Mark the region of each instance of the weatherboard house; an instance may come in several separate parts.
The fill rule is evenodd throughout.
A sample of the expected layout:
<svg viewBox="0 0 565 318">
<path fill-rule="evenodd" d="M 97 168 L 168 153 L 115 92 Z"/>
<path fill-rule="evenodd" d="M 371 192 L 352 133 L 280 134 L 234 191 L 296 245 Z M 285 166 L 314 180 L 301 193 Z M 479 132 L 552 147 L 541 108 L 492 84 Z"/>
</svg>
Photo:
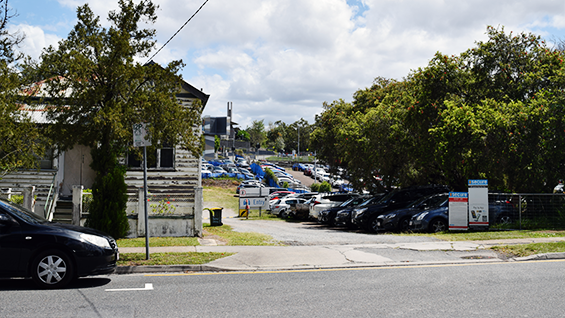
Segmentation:
<svg viewBox="0 0 565 318">
<path fill-rule="evenodd" d="M 78 145 L 69 150 L 56 155 L 51 149 L 40 159 L 39 170 L 20 170 L 6 175 L 0 179 L 0 188 L 3 193 L 24 193 L 24 205 L 35 213 L 43 216 L 50 220 L 80 225 L 84 224 L 88 211 L 88 192 L 94 181 L 95 173 L 90 167 L 92 160 L 89 147 Z M 187 150 L 177 146 L 157 149 L 150 157 L 154 160 L 148 160 L 147 180 L 148 184 L 148 230 L 150 236 L 202 236 L 202 214 L 203 202 L 201 180 L 201 157 L 195 157 Z M 127 166 L 126 180 L 128 197 L 127 211 L 130 227 L 129 237 L 145 236 L 145 201 L 143 195 L 143 173 L 142 162 L 132 155 L 124 155 L 121 162 Z M 186 107 L 192 107 L 194 100 L 200 100 L 202 113 L 210 96 L 182 80 L 181 90 L 176 96 L 179 103 Z M 48 125 L 45 109 L 26 105 L 21 107 L 28 111 L 35 122 L 44 125 Z M 194 132 L 200 135 L 201 127 L 195 127 Z M 46 83 L 38 82 L 39 88 Z"/>
</svg>

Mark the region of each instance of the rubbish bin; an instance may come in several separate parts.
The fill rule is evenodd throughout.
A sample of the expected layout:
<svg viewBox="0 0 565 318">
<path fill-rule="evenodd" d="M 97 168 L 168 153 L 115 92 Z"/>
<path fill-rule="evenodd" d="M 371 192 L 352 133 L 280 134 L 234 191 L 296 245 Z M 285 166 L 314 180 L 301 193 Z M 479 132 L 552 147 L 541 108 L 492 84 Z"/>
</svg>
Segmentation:
<svg viewBox="0 0 565 318">
<path fill-rule="evenodd" d="M 223 225 L 222 220 L 222 212 L 223 208 L 221 207 L 217 207 L 215 208 L 208 208 L 208 209 L 210 213 L 210 226 L 219 226 Z"/>
</svg>

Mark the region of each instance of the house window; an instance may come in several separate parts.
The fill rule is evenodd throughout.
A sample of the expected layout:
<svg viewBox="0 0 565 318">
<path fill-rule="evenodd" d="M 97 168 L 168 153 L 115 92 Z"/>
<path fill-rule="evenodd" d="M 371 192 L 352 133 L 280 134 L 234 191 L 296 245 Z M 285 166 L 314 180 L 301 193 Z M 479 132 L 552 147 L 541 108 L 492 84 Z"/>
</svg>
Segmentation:
<svg viewBox="0 0 565 318">
<path fill-rule="evenodd" d="M 165 147 L 157 149 L 154 147 L 147 147 L 147 165 L 148 169 L 170 169 L 174 168 L 174 148 L 165 146 Z M 132 152 L 128 153 L 127 160 L 127 166 L 130 168 L 142 168 L 143 160 L 143 152 L 141 151 L 139 152 Z"/>
</svg>

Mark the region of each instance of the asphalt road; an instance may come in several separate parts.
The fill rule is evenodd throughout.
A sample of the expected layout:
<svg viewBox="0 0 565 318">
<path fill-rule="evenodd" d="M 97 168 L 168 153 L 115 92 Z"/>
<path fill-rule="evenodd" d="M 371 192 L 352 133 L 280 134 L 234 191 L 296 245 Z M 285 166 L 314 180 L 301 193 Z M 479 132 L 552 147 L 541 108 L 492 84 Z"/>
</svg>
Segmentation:
<svg viewBox="0 0 565 318">
<path fill-rule="evenodd" d="M 61 290 L 36 290 L 31 282 L 19 280 L 0 280 L 0 317 L 212 317 L 562 317 L 565 310 L 563 300 L 565 296 L 565 261 L 533 262 L 432 266 L 414 266 L 349 270 L 328 270 L 250 273 L 201 273 L 190 275 L 113 275 L 79 280 L 68 288 Z"/>
</svg>

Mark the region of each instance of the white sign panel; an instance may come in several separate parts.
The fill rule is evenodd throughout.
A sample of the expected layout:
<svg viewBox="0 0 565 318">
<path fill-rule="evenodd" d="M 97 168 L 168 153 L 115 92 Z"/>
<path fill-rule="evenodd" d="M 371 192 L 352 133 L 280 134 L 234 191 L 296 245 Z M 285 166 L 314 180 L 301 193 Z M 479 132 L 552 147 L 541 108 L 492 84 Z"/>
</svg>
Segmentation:
<svg viewBox="0 0 565 318">
<path fill-rule="evenodd" d="M 449 197 L 449 230 L 468 230 L 468 192 L 450 192 Z"/>
<path fill-rule="evenodd" d="M 468 180 L 468 185 L 469 197 L 468 201 L 469 205 L 468 218 L 469 216 L 469 226 L 489 226 L 488 194 L 488 180 Z"/>
<path fill-rule="evenodd" d="M 239 195 L 240 199 L 242 197 L 260 197 L 260 188 L 256 187 L 258 188 L 244 188 L 240 189 Z"/>
<path fill-rule="evenodd" d="M 146 140 L 147 132 L 147 124 L 145 123 L 142 123 L 138 124 L 134 124 L 133 127 L 134 148 L 135 147 L 151 146 L 151 141 L 147 139 Z"/>
<path fill-rule="evenodd" d="M 239 201 L 239 208 L 240 210 L 244 210 L 248 205 L 249 207 L 250 208 L 265 208 L 267 203 L 266 198 L 262 197 L 249 197 L 247 198 L 240 198 Z"/>
</svg>

